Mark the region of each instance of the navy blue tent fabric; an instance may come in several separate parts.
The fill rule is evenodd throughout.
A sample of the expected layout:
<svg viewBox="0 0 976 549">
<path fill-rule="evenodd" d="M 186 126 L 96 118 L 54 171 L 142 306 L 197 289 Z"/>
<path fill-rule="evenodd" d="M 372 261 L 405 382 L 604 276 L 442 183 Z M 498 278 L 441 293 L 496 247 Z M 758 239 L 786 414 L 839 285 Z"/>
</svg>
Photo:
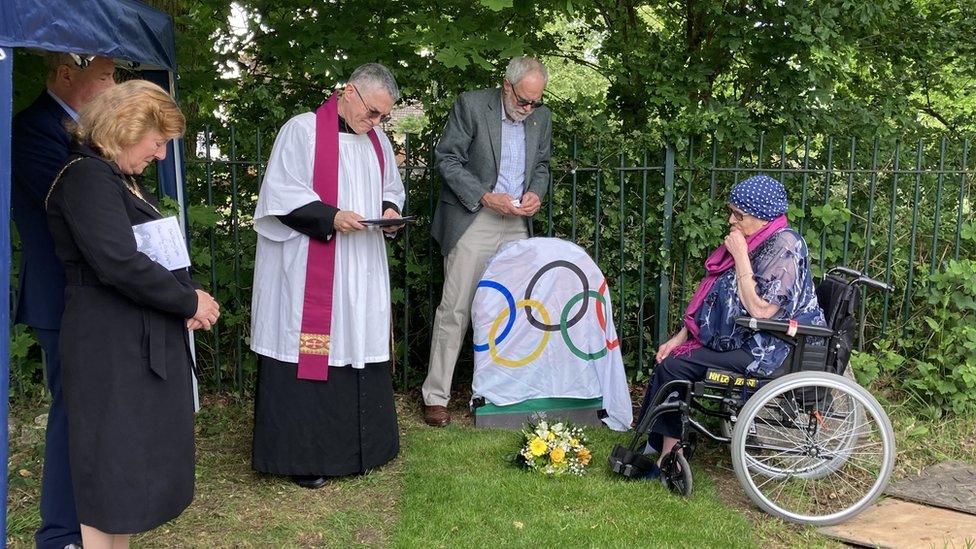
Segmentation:
<svg viewBox="0 0 976 549">
<path fill-rule="evenodd" d="M 166 161 L 157 163 L 157 170 L 159 189 L 162 194 L 175 198 L 178 198 L 177 181 L 175 173 L 176 167 L 175 163 L 171 161 L 176 150 L 177 140 L 171 140 L 167 146 L 167 154 Z M 170 86 L 169 79 L 169 73 L 165 71 L 144 71 L 141 75 L 141 77 L 158 85 L 168 90 Z"/>
<path fill-rule="evenodd" d="M 11 127 L 12 115 L 12 78 L 13 50 L 9 48 L 0 48 L 0 282 L 0 289 L 5 289 L 9 283 L 11 263 L 10 226 L 9 220 L 10 204 Z M 4 423 L 0 429 L 2 436 L 0 443 L 0 463 L 7 464 L 9 452 L 7 430 L 9 383 L 9 291 L 1 291 L 0 296 L 0 419 Z M 3 497 L 0 507 L 0 544 L 6 539 L 6 514 L 7 476 L 5 471 L 0 477 L 0 493 Z"/>
<path fill-rule="evenodd" d="M 0 45 L 100 55 L 120 60 L 125 60 L 174 71 L 176 64 L 173 22 L 169 15 L 132 0 L 3 0 L 0 4 Z"/>
</svg>

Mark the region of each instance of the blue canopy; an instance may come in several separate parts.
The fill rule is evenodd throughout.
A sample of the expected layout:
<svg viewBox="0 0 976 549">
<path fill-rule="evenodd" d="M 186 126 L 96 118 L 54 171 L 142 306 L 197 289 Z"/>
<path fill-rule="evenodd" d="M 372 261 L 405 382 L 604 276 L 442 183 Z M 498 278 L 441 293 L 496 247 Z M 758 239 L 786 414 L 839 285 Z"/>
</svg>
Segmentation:
<svg viewBox="0 0 976 549">
<path fill-rule="evenodd" d="M 154 68 L 175 71 L 176 67 L 173 22 L 170 16 L 133 0 L 4 0 L 0 5 L 0 46 L 33 48 L 82 54 L 92 54 L 139 63 Z"/>
<path fill-rule="evenodd" d="M 8 462 L 9 334 L 9 286 L 11 262 L 10 227 L 10 184 L 13 48 L 27 48 L 102 56 L 133 63 L 134 68 L 144 71 L 143 76 L 166 88 L 175 95 L 176 68 L 174 30 L 172 17 L 134 0 L 1 0 L 0 5 L 0 438 L 0 463 Z M 161 190 L 184 206 L 182 143 L 171 143 L 165 162 L 159 162 L 158 173 Z M 7 477 L 4 473 L 0 478 L 0 495 L 4 499 L 0 510 L 0 544 L 6 539 Z"/>
</svg>

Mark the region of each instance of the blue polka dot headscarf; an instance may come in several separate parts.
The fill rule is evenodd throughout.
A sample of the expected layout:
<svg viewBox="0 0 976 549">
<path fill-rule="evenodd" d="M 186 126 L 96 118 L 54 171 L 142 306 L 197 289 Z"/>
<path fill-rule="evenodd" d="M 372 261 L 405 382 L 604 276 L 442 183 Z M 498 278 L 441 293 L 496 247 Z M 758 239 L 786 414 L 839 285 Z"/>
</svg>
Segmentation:
<svg viewBox="0 0 976 549">
<path fill-rule="evenodd" d="M 786 213 L 788 204 L 787 196 L 784 186 L 779 181 L 764 175 L 757 175 L 749 178 L 737 184 L 731 192 L 729 202 L 744 212 L 764 221 L 770 221 Z"/>
</svg>

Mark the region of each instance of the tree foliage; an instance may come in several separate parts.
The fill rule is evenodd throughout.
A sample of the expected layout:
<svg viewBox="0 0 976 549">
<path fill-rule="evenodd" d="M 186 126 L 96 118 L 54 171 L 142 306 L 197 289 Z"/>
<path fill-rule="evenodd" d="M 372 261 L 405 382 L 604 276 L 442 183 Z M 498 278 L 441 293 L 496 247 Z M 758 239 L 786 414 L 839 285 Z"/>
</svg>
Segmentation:
<svg viewBox="0 0 976 549">
<path fill-rule="evenodd" d="M 794 203 L 789 214 L 809 241 L 817 268 L 842 263 L 891 276 L 900 293 L 889 302 L 874 296 L 867 303 L 867 344 L 882 334 L 892 342 L 892 356 L 910 355 L 925 334 L 925 287 L 949 256 L 960 256 L 958 227 L 963 226 L 961 257 L 973 256 L 971 179 L 937 175 L 941 135 L 950 137 L 946 166 L 959 169 L 961 139 L 976 131 L 976 18 L 976 0 L 726 0 L 560 0 L 538 3 L 525 0 L 186 0 L 152 0 L 176 18 L 181 103 L 189 119 L 187 178 L 194 263 L 198 276 L 226 306 L 217 332 L 198 336 L 198 354 L 210 381 L 239 374 L 235 362 L 247 362 L 248 305 L 255 236 L 248 222 L 274 133 L 292 115 L 315 108 L 359 63 L 380 62 L 393 69 L 406 101 L 422 105 L 424 116 L 399 125 L 422 134 L 401 149 L 410 210 L 422 221 L 394 245 L 390 258 L 398 334 L 397 355 L 411 361 L 399 381 L 411 386 L 423 373 L 440 276 L 440 259 L 425 230 L 440 184 L 430 168 L 429 143 L 437 137 L 450 104 L 464 90 L 500 85 L 507 58 L 525 53 L 542 57 L 551 71 L 546 100 L 555 113 L 552 202 L 538 216 L 536 226 L 577 242 L 593 254 L 609 280 L 627 366 L 634 367 L 666 334 L 658 316 L 659 299 L 670 298 L 670 319 L 676 318 L 699 273 L 700 262 L 726 231 L 720 212 L 726 188 L 753 168 L 779 166 Z M 922 381 L 903 384 L 944 408 L 958 409 L 944 389 L 899 368 L 878 368 L 880 374 Z M 664 143 L 675 143 L 677 172 L 672 195 L 663 187 Z M 194 154 L 197 136 L 205 131 L 214 146 L 212 164 Z M 925 352 L 936 357 L 963 336 L 947 335 Z M 891 173 L 895 160 L 926 173 L 915 178 Z M 28 349 L 27 336 L 18 331 L 15 350 Z M 673 200 L 673 227 L 663 204 Z"/>
<path fill-rule="evenodd" d="M 181 7 L 180 57 L 185 95 L 193 101 L 198 117 L 212 116 L 215 99 L 222 115 L 272 130 L 291 114 L 314 107 L 331 88 L 362 62 L 377 61 L 393 68 L 407 99 L 421 102 L 436 123 L 460 91 L 499 84 L 506 59 L 524 53 L 541 56 L 556 68 L 550 101 L 561 124 L 585 131 L 600 129 L 670 135 L 710 133 L 750 142 L 761 129 L 800 133 L 859 133 L 922 131 L 968 132 L 974 129 L 976 78 L 976 24 L 969 15 L 976 10 L 976 0 L 820 0 L 812 1 L 592 0 L 540 3 L 518 0 L 370 0 L 310 3 L 302 0 L 241 0 L 230 7 L 225 0 L 196 0 Z M 586 84 L 586 90 L 567 90 L 566 81 Z"/>
</svg>

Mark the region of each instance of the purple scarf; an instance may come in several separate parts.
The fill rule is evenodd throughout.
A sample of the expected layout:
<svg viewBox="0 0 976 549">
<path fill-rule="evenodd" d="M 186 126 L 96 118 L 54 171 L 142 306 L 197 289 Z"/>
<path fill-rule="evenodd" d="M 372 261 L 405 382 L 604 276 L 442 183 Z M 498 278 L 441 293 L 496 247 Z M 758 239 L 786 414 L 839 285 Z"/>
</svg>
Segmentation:
<svg viewBox="0 0 976 549">
<path fill-rule="evenodd" d="M 695 316 L 715 282 L 722 274 L 735 265 L 734 259 L 723 242 L 705 260 L 704 264 L 706 275 L 702 280 L 687 307 L 684 316 L 684 326 L 688 329 L 689 337 L 687 341 L 672 351 L 673 356 L 686 356 L 696 349 L 703 346 L 699 338 L 700 329 L 695 320 Z M 751 253 L 771 236 L 788 225 L 787 215 L 781 215 L 771 221 L 760 230 L 746 238 L 748 252 Z"/>
</svg>

